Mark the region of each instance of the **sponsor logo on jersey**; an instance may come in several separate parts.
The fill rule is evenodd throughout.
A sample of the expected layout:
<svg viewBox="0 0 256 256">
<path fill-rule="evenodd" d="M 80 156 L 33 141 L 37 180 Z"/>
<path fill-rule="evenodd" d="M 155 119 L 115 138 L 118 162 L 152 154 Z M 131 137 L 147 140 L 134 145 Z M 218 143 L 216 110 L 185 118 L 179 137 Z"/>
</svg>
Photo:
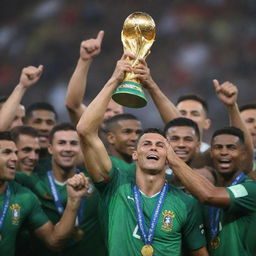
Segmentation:
<svg viewBox="0 0 256 256">
<path fill-rule="evenodd" d="M 168 232 L 172 231 L 173 221 L 175 217 L 175 214 L 173 212 L 166 210 L 163 212 L 162 213 L 163 217 L 162 224 L 162 230 L 168 231 Z"/>
<path fill-rule="evenodd" d="M 21 207 L 17 204 L 12 204 L 10 207 L 10 208 L 12 212 L 12 224 L 17 225 L 19 224 L 20 216 L 20 211 Z"/>
</svg>

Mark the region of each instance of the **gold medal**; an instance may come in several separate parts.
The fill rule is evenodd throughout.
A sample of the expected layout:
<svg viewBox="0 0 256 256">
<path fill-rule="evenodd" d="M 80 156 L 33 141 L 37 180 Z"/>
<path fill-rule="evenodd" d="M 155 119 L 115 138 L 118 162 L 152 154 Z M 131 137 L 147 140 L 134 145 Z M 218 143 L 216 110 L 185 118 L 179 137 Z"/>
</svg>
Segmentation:
<svg viewBox="0 0 256 256">
<path fill-rule="evenodd" d="M 83 238 L 84 234 L 84 231 L 77 227 L 75 227 L 73 232 L 73 236 L 74 240 L 79 241 Z"/>
<path fill-rule="evenodd" d="M 153 248 L 150 244 L 147 244 L 143 246 L 141 250 L 142 255 L 145 256 L 153 256 L 154 249 Z"/>
<path fill-rule="evenodd" d="M 211 249 L 214 250 L 218 248 L 220 244 L 220 239 L 218 236 L 214 238 L 210 243 Z"/>
</svg>

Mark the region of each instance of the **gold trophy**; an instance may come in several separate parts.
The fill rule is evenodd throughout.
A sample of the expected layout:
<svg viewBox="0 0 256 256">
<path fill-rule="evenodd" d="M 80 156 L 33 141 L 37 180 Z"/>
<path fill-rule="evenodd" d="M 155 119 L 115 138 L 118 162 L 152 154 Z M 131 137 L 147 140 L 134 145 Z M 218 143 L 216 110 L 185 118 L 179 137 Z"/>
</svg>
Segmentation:
<svg viewBox="0 0 256 256">
<path fill-rule="evenodd" d="M 131 59 L 133 68 L 138 62 L 138 59 L 141 58 L 145 59 L 149 55 L 151 46 L 154 42 L 155 36 L 156 34 L 155 23 L 151 16 L 146 13 L 140 12 L 134 12 L 127 17 L 124 23 L 123 28 L 121 34 L 121 38 L 124 50 L 129 52 L 136 56 L 136 59 L 132 60 Z M 143 107 L 147 104 L 147 100 L 143 91 L 140 81 L 136 79 L 134 74 L 127 72 L 123 81 L 115 91 L 112 96 L 113 100 L 122 105 L 127 107 L 134 108 L 139 108 Z"/>
</svg>

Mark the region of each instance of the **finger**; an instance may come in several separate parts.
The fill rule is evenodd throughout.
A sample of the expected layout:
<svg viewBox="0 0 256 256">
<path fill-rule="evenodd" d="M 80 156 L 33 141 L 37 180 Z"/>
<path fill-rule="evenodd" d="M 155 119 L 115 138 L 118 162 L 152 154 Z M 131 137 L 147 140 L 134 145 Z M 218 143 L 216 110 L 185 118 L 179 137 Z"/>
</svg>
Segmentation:
<svg viewBox="0 0 256 256">
<path fill-rule="evenodd" d="M 215 89 L 217 90 L 218 87 L 220 87 L 219 81 L 216 79 L 214 79 L 213 82 Z"/>
<path fill-rule="evenodd" d="M 136 56 L 135 56 L 131 53 L 127 51 L 125 51 L 122 56 L 121 58 L 122 60 L 126 60 L 127 58 L 130 59 L 128 58 L 132 59 L 136 59 Z"/>
<path fill-rule="evenodd" d="M 96 39 L 99 43 L 100 45 L 102 41 L 104 36 L 104 31 L 102 30 L 100 31 L 99 32 Z"/>
</svg>

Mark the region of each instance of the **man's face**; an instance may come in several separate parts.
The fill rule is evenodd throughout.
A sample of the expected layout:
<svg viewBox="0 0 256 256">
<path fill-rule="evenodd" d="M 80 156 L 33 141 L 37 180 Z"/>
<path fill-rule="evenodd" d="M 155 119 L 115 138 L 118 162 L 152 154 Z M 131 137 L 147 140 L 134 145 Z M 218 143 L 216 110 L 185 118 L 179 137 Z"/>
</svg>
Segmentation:
<svg viewBox="0 0 256 256">
<path fill-rule="evenodd" d="M 120 120 L 122 121 L 118 121 L 118 123 L 114 129 L 113 127 L 113 131 L 108 133 L 107 136 L 109 143 L 112 144 L 117 152 L 131 156 L 133 152 L 135 149 L 137 139 L 142 130 L 140 121 L 135 120 Z"/>
<path fill-rule="evenodd" d="M 23 134 L 20 134 L 18 140 L 16 144 L 18 151 L 17 155 L 18 159 L 18 170 L 24 172 L 31 173 L 34 169 L 38 162 L 39 158 L 40 147 L 38 138 Z"/>
<path fill-rule="evenodd" d="M 190 119 L 197 123 L 201 135 L 202 137 L 203 131 L 203 130 L 207 130 L 210 126 L 210 121 L 207 117 L 204 109 L 201 103 L 197 101 L 193 100 L 186 100 L 182 101 L 177 104 L 177 108 L 180 112 L 183 117 Z"/>
<path fill-rule="evenodd" d="M 119 114 L 123 114 L 123 107 L 115 102 L 116 101 L 111 100 L 110 101 L 104 114 L 103 120 L 106 120 L 114 116 Z"/>
<path fill-rule="evenodd" d="M 216 136 L 213 140 L 211 144 L 211 155 L 213 162 L 213 164 L 217 172 L 223 175 L 232 175 L 236 172 L 240 170 L 242 160 L 244 159 L 244 152 L 243 147 L 240 142 L 239 137 L 233 135 L 227 134 L 223 134 Z"/>
<path fill-rule="evenodd" d="M 49 153 L 52 154 L 53 161 L 61 168 L 64 170 L 68 170 L 74 167 L 75 167 L 78 155 L 79 155 L 80 149 L 79 138 L 77 132 L 72 130 L 64 131 L 66 130 L 62 130 L 55 133 L 54 133 L 52 142 L 49 146 Z"/>
<path fill-rule="evenodd" d="M 166 135 L 168 140 L 174 151 L 180 159 L 181 158 L 184 162 L 188 163 L 192 160 L 195 155 L 199 150 L 200 144 L 199 139 L 196 134 L 194 129 L 192 127 L 188 126 L 176 126 L 169 128 Z"/>
<path fill-rule="evenodd" d="M 47 148 L 49 143 L 48 139 L 50 131 L 54 126 L 56 123 L 56 117 L 54 113 L 50 111 L 46 110 L 34 110 L 28 120 L 26 124 L 34 128 L 38 131 L 39 135 L 39 139 L 40 147 L 43 148 Z"/>
<path fill-rule="evenodd" d="M 253 141 L 254 148 L 256 148 L 256 109 L 248 109 L 241 112 L 241 116 L 243 120 L 244 121 L 246 126 L 250 133 Z"/>
<path fill-rule="evenodd" d="M 142 171 L 153 174 L 157 174 L 165 170 L 166 163 L 167 157 L 167 153 L 166 140 L 162 135 L 155 133 L 146 133 L 140 138 L 138 142 L 136 151 L 133 154 L 133 160 L 137 161 L 139 166 Z"/>
<path fill-rule="evenodd" d="M 24 106 L 20 104 L 17 108 L 16 114 L 14 119 L 11 124 L 10 129 L 14 128 L 14 127 L 23 125 L 23 120 L 25 116 L 25 108 Z"/>
<path fill-rule="evenodd" d="M 6 181 L 13 180 L 15 177 L 16 167 L 17 161 L 17 157 L 16 152 L 17 154 L 17 149 L 15 143 L 12 141 L 4 140 L 0 140 L 0 180 L 2 181 Z"/>
</svg>

